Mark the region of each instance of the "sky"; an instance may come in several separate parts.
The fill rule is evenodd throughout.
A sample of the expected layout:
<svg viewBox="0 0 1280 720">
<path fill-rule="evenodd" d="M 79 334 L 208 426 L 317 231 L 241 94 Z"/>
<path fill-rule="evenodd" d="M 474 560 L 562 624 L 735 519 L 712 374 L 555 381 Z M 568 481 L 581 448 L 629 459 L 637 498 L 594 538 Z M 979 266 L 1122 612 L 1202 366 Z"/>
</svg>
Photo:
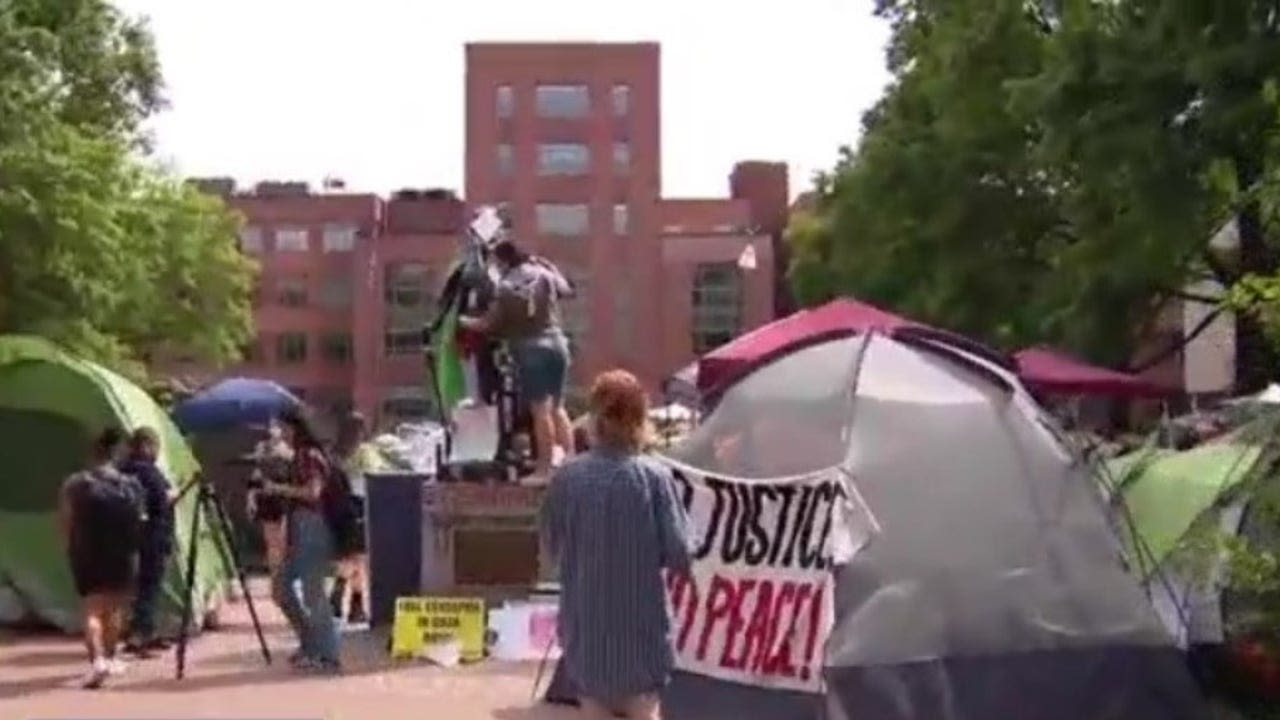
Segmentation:
<svg viewBox="0 0 1280 720">
<path fill-rule="evenodd" d="M 160 155 L 186 176 L 229 175 L 241 180 L 342 178 L 350 189 L 383 193 L 405 187 L 462 189 L 464 44 L 473 41 L 658 41 L 662 45 L 663 194 L 672 198 L 725 196 L 732 164 L 747 159 L 786 161 L 790 165 L 793 196 L 807 189 L 814 172 L 832 167 L 839 145 L 856 142 L 861 113 L 878 98 L 888 79 L 882 56 L 888 28 L 871 16 L 871 0 L 791 0 L 787 2 L 725 2 L 721 0 L 647 0 L 626 4 L 604 0 L 469 0 L 459 3 L 403 0 L 115 0 L 118 7 L 151 18 L 167 84 L 170 108 L 151 122 Z"/>
</svg>

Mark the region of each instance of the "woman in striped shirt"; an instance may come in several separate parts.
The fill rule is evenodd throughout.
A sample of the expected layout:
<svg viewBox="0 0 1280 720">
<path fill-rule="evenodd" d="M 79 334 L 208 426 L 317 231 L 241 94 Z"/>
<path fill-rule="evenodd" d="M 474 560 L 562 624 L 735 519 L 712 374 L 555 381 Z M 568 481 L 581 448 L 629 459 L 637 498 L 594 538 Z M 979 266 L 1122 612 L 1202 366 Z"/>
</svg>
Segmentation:
<svg viewBox="0 0 1280 720">
<path fill-rule="evenodd" d="M 585 717 L 605 719 L 619 713 L 632 719 L 655 720 L 660 717 L 658 694 L 667 682 L 675 664 L 670 637 L 671 624 L 662 571 L 689 567 L 690 541 L 684 509 L 676 499 L 670 469 L 642 452 L 648 438 L 648 404 L 644 389 L 632 373 L 616 369 L 597 377 L 590 394 L 594 447 L 555 471 L 543 508 L 542 524 L 552 553 L 557 559 L 562 589 L 559 626 L 564 666 L 578 689 Z"/>
</svg>

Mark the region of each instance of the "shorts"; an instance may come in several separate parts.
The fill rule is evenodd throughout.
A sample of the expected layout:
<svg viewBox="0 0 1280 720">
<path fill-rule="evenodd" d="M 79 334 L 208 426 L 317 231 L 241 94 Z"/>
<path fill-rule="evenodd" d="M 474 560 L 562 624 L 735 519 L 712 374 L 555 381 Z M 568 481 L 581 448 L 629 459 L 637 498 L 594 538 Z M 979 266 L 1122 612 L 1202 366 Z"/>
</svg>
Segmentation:
<svg viewBox="0 0 1280 720">
<path fill-rule="evenodd" d="M 527 404 L 540 402 L 549 398 L 558 403 L 562 400 L 565 392 L 570 362 L 567 340 L 561 335 L 555 334 L 513 342 L 511 348 L 516 370 L 516 381 L 520 403 Z"/>
<path fill-rule="evenodd" d="M 97 594 L 127 595 L 132 593 L 136 586 L 138 568 L 136 555 L 131 553 L 113 552 L 96 552 L 86 551 L 72 551 L 69 557 L 71 571 L 77 593 L 81 597 Z"/>
</svg>

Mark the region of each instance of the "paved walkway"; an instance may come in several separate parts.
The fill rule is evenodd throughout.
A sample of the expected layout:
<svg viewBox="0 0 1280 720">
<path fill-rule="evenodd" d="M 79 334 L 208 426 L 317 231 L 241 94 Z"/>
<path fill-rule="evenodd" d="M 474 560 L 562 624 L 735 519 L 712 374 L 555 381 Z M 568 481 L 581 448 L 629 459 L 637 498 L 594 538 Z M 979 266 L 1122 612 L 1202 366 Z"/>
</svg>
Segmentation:
<svg viewBox="0 0 1280 720">
<path fill-rule="evenodd" d="M 347 633 L 344 644 L 345 675 L 337 678 L 310 677 L 289 672 L 284 659 L 293 647 L 281 616 L 269 602 L 256 602 L 265 618 L 268 643 L 273 653 L 273 665 L 265 666 L 243 602 L 225 608 L 223 629 L 194 640 L 189 648 L 186 679 L 175 680 L 173 652 L 131 664 L 127 673 L 97 692 L 80 690 L 76 684 L 85 669 L 82 646 L 75 639 L 52 635 L 26 636 L 0 633 L 0 717 L 4 720 L 86 720 L 93 717 L 120 720 L 254 719 L 259 720 L 419 720 L 430 716 L 450 720 L 567 720 L 577 713 L 530 700 L 536 665 L 489 662 L 448 670 L 416 663 L 393 663 L 386 658 L 384 641 L 366 632 Z"/>
</svg>

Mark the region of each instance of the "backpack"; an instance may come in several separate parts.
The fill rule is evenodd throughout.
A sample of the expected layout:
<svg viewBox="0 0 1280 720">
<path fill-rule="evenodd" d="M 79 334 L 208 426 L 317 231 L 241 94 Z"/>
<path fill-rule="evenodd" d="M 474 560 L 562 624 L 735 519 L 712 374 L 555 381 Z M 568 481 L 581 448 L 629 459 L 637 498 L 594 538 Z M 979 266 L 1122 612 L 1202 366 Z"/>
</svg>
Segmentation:
<svg viewBox="0 0 1280 720">
<path fill-rule="evenodd" d="M 80 538 L 91 546 L 104 545 L 135 549 L 141 544 L 145 519 L 141 490 L 136 482 L 124 475 L 96 469 L 84 473 L 81 479 L 74 510 Z"/>
<path fill-rule="evenodd" d="M 345 469 L 341 464 L 326 456 L 326 475 L 320 501 L 321 511 L 332 536 L 336 558 L 342 559 L 355 553 L 360 546 L 364 529 L 362 521 L 362 511 L 353 493 L 350 479 Z"/>
</svg>

